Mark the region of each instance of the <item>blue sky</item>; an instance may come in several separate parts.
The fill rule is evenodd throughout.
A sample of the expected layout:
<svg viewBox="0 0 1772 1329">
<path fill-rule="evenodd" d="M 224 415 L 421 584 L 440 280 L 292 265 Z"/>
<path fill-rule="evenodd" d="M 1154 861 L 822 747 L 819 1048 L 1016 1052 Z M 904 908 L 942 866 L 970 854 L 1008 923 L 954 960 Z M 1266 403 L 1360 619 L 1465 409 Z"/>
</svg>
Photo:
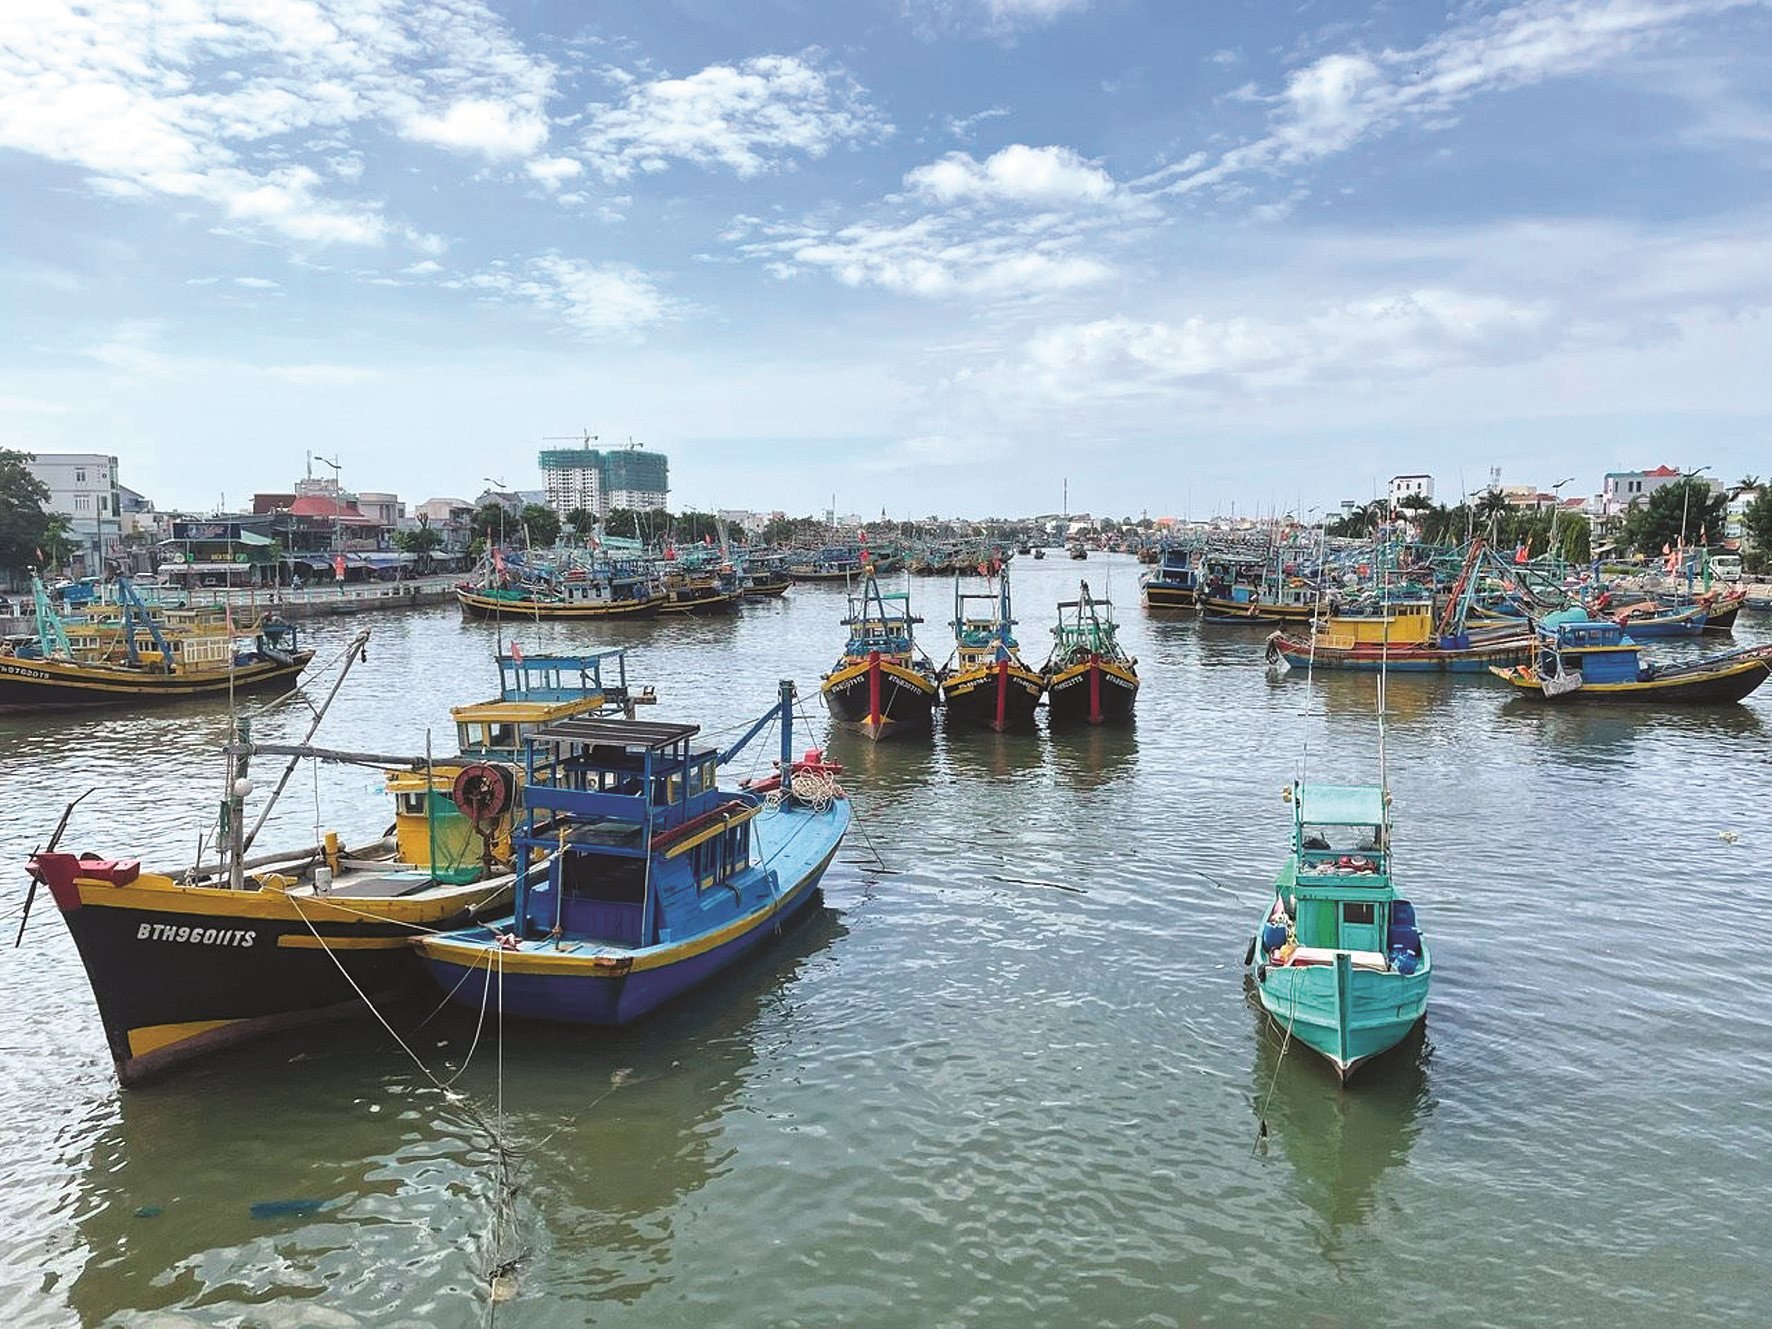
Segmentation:
<svg viewBox="0 0 1772 1329">
<path fill-rule="evenodd" d="M 1772 470 L 1772 206 L 1772 6 L 1727 0 L 1544 0 L 1468 5 L 1040 0 L 671 0 L 485 4 L 472 0 L 8 0 L 0 20 L 0 446 L 118 453 L 125 482 L 169 506 L 206 507 L 288 485 L 310 449 L 341 457 L 346 485 L 422 498 L 477 493 L 488 475 L 537 486 L 534 454 L 549 436 L 589 432 L 669 452 L 676 505 L 941 514 L 1056 510 L 1068 476 L 1072 509 L 1121 514 L 1305 509 L 1371 493 L 1393 472 L 1432 471 L 1444 497 L 1502 467 L 1504 482 L 1597 484 L 1608 468 L 1707 464 L 1724 477 Z"/>
</svg>

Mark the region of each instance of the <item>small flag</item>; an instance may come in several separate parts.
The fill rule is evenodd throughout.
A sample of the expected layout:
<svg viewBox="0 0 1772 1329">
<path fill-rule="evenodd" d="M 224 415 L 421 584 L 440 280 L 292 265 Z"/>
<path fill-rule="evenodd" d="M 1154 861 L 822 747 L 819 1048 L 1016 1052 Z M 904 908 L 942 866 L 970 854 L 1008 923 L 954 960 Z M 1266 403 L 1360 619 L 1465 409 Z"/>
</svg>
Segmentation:
<svg viewBox="0 0 1772 1329">
<path fill-rule="evenodd" d="M 502 549 L 494 547 L 492 557 L 495 570 L 501 573 L 505 572 L 505 562 Z"/>
<path fill-rule="evenodd" d="M 519 644 L 513 639 L 510 648 L 510 656 L 514 663 L 520 666 L 524 665 L 524 654 Z"/>
<path fill-rule="evenodd" d="M 333 569 L 335 573 L 335 578 L 339 580 L 344 580 L 346 573 L 346 566 L 343 554 L 342 553 L 335 556 L 333 563 Z"/>
</svg>

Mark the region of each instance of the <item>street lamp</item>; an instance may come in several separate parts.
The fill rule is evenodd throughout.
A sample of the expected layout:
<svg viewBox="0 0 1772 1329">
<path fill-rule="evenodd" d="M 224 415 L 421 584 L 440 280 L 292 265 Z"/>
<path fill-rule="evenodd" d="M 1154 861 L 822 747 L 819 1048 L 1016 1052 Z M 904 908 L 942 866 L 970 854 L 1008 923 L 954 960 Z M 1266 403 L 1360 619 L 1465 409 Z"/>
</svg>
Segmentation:
<svg viewBox="0 0 1772 1329">
<path fill-rule="evenodd" d="M 1681 556 L 1682 566 L 1684 562 L 1684 547 L 1687 536 L 1687 525 L 1691 492 L 1691 482 L 1695 480 L 1704 472 L 1710 469 L 1710 465 L 1706 464 L 1692 469 L 1684 473 L 1682 480 L 1682 518 L 1680 536 Z"/>
<path fill-rule="evenodd" d="M 499 508 L 499 546 L 502 547 L 504 540 L 504 526 L 505 506 L 503 502 L 503 496 L 506 491 L 505 482 L 501 479 L 483 475 L 483 481 L 493 486 L 496 494 L 496 501 Z"/>
</svg>

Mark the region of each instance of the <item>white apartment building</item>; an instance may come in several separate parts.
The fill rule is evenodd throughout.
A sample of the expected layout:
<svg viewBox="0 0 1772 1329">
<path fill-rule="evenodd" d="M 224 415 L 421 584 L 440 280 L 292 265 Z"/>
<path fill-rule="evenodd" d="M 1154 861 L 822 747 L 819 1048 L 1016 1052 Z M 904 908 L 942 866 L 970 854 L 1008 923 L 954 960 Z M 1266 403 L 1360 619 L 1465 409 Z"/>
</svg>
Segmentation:
<svg viewBox="0 0 1772 1329">
<path fill-rule="evenodd" d="M 1389 482 L 1389 502 L 1392 507 L 1397 506 L 1402 499 L 1413 496 L 1423 498 L 1431 502 L 1434 496 L 1434 481 L 1432 475 L 1418 474 L 1392 476 Z"/>
<path fill-rule="evenodd" d="M 103 454 L 63 454 L 41 453 L 26 463 L 27 468 L 50 492 L 46 510 L 67 517 L 75 545 L 83 546 L 88 567 L 93 569 L 104 551 L 114 549 L 123 533 L 121 520 L 122 502 L 117 457 Z"/>
</svg>

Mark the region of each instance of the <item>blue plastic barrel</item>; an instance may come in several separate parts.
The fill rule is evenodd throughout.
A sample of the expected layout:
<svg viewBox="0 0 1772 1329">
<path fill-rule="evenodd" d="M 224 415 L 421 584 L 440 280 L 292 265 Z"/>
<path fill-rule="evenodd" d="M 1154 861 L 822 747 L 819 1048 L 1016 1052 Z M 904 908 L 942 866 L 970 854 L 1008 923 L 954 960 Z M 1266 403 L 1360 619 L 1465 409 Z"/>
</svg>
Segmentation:
<svg viewBox="0 0 1772 1329">
<path fill-rule="evenodd" d="M 1284 945 L 1287 938 L 1287 929 L 1285 925 L 1274 923 L 1266 923 L 1262 930 L 1262 950 L 1270 952 Z"/>
</svg>

